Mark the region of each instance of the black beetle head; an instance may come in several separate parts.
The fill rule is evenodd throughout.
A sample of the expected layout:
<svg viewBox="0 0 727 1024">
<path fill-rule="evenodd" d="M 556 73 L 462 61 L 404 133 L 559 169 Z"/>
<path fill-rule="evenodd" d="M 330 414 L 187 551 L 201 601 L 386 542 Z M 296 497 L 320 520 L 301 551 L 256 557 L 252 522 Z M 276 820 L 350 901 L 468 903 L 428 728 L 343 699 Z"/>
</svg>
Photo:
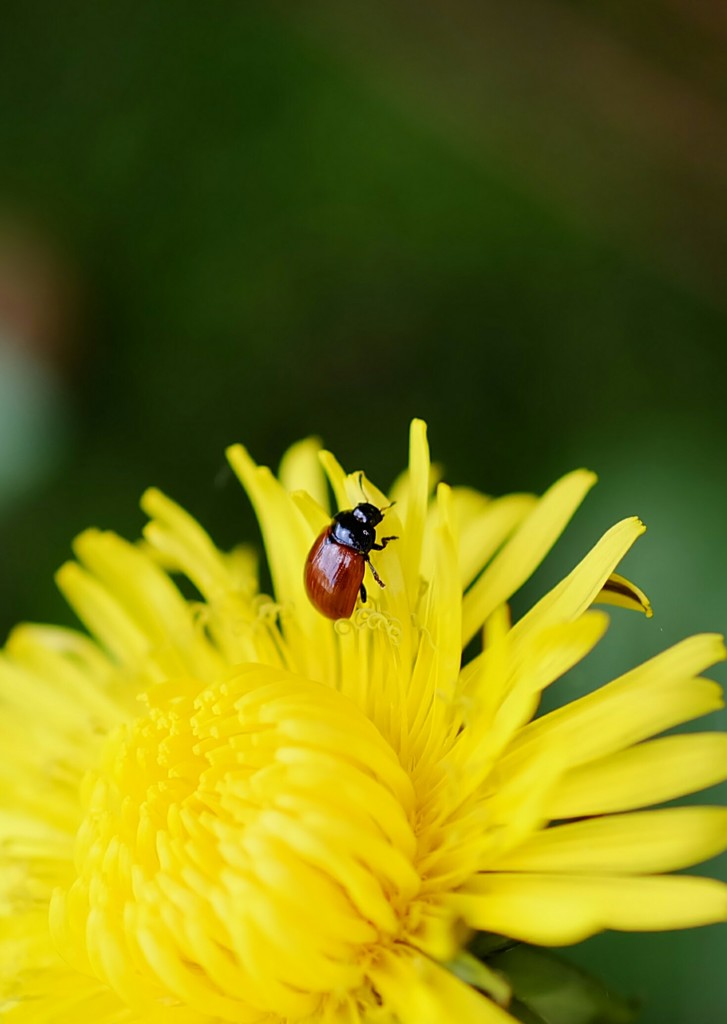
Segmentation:
<svg viewBox="0 0 727 1024">
<path fill-rule="evenodd" d="M 365 525 L 375 527 L 382 521 L 383 517 L 381 510 L 371 503 L 366 502 L 358 504 L 352 511 L 353 516 L 360 522 Z"/>
</svg>

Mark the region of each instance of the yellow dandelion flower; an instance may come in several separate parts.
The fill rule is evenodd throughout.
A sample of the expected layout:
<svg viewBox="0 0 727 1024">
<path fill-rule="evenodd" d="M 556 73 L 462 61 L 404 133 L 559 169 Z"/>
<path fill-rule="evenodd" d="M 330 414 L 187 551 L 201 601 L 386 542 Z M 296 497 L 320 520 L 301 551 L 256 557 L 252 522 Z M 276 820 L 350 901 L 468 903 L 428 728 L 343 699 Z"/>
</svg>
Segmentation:
<svg viewBox="0 0 727 1024">
<path fill-rule="evenodd" d="M 466 952 L 476 929 L 544 945 L 573 943 L 602 929 L 669 929 L 727 918 L 727 887 L 711 879 L 669 875 L 727 847 L 727 810 L 703 807 L 643 809 L 727 778 L 727 736 L 710 734 L 655 736 L 723 705 L 719 687 L 699 675 L 726 653 L 718 636 L 694 636 L 566 707 L 534 719 L 541 692 L 587 655 L 607 629 L 607 617 L 592 604 L 607 601 L 649 609 L 645 597 L 614 571 L 644 527 L 633 517 L 613 526 L 565 579 L 511 627 L 505 605 L 546 555 L 595 479 L 585 470 L 567 475 L 540 498 L 519 494 L 495 500 L 439 483 L 434 496 L 424 424 L 413 422 L 409 467 L 388 497 L 363 480 L 368 500 L 386 506 L 386 532 L 400 537 L 372 557 L 385 584 L 347 620 L 332 622 L 306 599 L 302 569 L 314 539 L 329 520 L 326 477 L 339 509 L 361 502 L 361 482 L 310 441 L 297 445 L 285 457 L 278 480 L 237 445 L 228 455 L 261 521 L 274 595 L 262 595 L 250 551 L 220 552 L 195 519 L 154 489 L 142 498 L 149 521 L 139 545 L 97 530 L 81 534 L 57 581 L 90 634 L 43 626 L 21 626 L 12 633 L 0 662 L 0 1002 L 8 1024 L 61 1024 L 82 1019 L 106 1024 L 208 1024 L 510 1022 L 503 983 Z M 480 634 L 482 651 L 463 666 L 462 650 Z"/>
</svg>

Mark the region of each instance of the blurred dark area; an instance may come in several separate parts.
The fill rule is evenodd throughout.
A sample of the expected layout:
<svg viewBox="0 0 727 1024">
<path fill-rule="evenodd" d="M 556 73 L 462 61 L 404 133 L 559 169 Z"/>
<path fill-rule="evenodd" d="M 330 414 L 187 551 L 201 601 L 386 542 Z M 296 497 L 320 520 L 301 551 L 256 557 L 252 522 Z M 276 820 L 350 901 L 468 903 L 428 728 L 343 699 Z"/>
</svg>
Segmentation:
<svg viewBox="0 0 727 1024">
<path fill-rule="evenodd" d="M 654 598 L 654 620 L 616 613 L 611 648 L 583 679 L 588 686 L 696 630 L 726 628 L 725 534 L 727 415 L 727 12 L 709 0 L 513 0 L 507 4 L 469 0 L 232 3 L 5 0 L 0 17 L 0 542 L 2 635 L 19 619 L 72 621 L 51 581 L 75 534 L 89 524 L 138 535 L 140 492 L 155 483 L 192 510 L 224 546 L 255 536 L 253 517 L 224 463 L 224 446 L 242 440 L 258 460 L 275 465 L 290 441 L 317 433 L 350 469 L 362 467 L 384 487 L 404 465 L 410 416 L 428 419 L 433 450 L 450 480 L 493 492 L 542 489 L 565 470 L 585 463 L 599 472 L 603 481 L 526 595 L 529 600 L 571 566 L 611 521 L 638 512 L 651 528 L 625 568 Z M 723 928 L 679 935 L 596 939 L 578 953 L 647 1000 L 643 1020 L 663 1024 L 723 1019 L 727 982 L 716 965 L 727 949 Z"/>
</svg>

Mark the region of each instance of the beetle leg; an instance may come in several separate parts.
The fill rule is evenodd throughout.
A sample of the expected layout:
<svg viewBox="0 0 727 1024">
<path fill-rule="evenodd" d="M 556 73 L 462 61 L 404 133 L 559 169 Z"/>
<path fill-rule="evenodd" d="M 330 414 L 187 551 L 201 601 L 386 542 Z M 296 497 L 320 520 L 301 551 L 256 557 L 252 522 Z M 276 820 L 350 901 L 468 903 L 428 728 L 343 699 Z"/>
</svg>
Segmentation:
<svg viewBox="0 0 727 1024">
<path fill-rule="evenodd" d="M 367 592 L 363 582 L 360 587 L 360 596 L 362 603 L 367 603 Z"/>
<path fill-rule="evenodd" d="M 400 538 L 396 536 L 390 536 L 382 538 L 381 539 L 380 543 L 375 543 L 371 546 L 373 550 L 383 550 L 389 542 Z"/>
<path fill-rule="evenodd" d="M 375 569 L 367 555 L 365 561 L 368 563 L 375 580 L 379 585 L 380 587 L 384 588 L 385 586 L 384 582 L 381 579 Z"/>
</svg>

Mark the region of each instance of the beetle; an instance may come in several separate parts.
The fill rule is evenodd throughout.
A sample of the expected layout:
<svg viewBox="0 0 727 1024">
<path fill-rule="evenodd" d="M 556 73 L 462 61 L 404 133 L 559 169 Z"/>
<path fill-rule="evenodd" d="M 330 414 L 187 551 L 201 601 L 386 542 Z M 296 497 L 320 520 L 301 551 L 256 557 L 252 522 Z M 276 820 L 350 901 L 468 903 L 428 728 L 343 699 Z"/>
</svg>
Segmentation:
<svg viewBox="0 0 727 1024">
<path fill-rule="evenodd" d="M 367 563 L 374 578 L 383 589 L 384 584 L 370 561 L 369 552 L 383 550 L 389 542 L 399 538 L 395 536 L 384 537 L 377 542 L 376 529 L 383 519 L 383 514 L 391 505 L 379 508 L 367 501 L 356 505 L 354 509 L 339 511 L 316 539 L 307 557 L 304 572 L 304 581 L 307 594 L 311 602 L 320 613 L 331 619 L 349 618 L 352 614 L 359 594 L 363 603 L 368 599 L 363 581 Z"/>
</svg>

